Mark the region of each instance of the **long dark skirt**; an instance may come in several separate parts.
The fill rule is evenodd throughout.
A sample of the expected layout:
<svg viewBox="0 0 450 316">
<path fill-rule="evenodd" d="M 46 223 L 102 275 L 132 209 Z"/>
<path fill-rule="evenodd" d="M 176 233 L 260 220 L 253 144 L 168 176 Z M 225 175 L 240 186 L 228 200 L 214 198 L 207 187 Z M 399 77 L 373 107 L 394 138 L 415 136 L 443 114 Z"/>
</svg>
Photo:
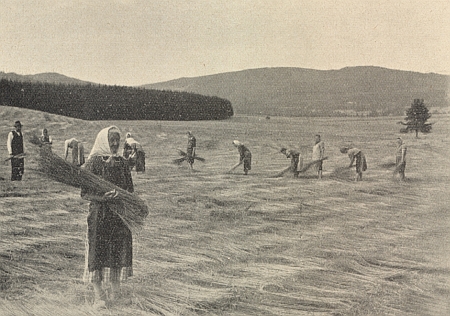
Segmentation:
<svg viewBox="0 0 450 316">
<path fill-rule="evenodd" d="M 137 151 L 136 156 L 136 161 L 135 168 L 136 172 L 145 172 L 145 152 L 141 151 Z"/>
<path fill-rule="evenodd" d="M 250 152 L 248 151 L 247 150 L 244 154 L 243 162 L 244 166 L 244 171 L 252 170 L 251 169 L 251 164 L 252 156 Z"/>
<path fill-rule="evenodd" d="M 133 275 L 132 266 L 132 236 L 131 232 L 118 215 L 109 208 L 108 203 L 102 202 L 90 202 L 90 212 L 88 216 L 88 229 L 87 266 L 85 270 L 85 281 L 94 282 L 102 282 L 107 283 L 111 281 L 122 281 Z"/>
<path fill-rule="evenodd" d="M 356 160 L 355 165 L 356 163 L 356 172 L 359 173 L 360 173 L 367 170 L 367 164 L 366 159 L 363 153 L 361 152 L 360 152 L 356 155 L 355 156 Z"/>
<path fill-rule="evenodd" d="M 193 148 L 187 148 L 187 155 L 186 160 L 190 165 L 194 164 L 195 158 L 194 160 L 193 152 Z"/>
</svg>

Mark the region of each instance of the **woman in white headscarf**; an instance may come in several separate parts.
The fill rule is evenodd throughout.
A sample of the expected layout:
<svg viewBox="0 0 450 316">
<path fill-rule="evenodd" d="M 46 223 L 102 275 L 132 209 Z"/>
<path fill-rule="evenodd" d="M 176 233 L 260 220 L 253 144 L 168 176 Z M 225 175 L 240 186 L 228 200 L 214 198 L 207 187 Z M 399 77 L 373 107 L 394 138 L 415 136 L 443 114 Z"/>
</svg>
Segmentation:
<svg viewBox="0 0 450 316">
<path fill-rule="evenodd" d="M 41 143 L 47 145 L 52 145 L 52 138 L 53 137 L 49 136 L 48 131 L 45 127 L 42 131 L 42 133 L 40 139 Z"/>
<path fill-rule="evenodd" d="M 130 133 L 126 133 L 126 138 L 124 144 L 123 153 L 123 157 L 128 160 L 131 171 L 135 167 L 136 172 L 145 172 L 145 153 L 140 143 L 135 140 Z"/>
<path fill-rule="evenodd" d="M 110 285 L 109 300 L 114 302 L 120 293 L 120 282 L 132 276 L 132 235 L 130 230 L 118 215 L 111 210 L 110 206 L 115 204 L 116 209 L 120 206 L 117 191 L 111 191 L 104 194 L 82 188 L 81 197 L 90 201 L 88 219 L 88 237 L 85 273 L 85 281 L 93 282 L 95 297 L 95 304 L 98 309 L 106 306 L 107 297 L 103 287 Z M 100 131 L 85 165 L 85 169 L 128 191 L 133 193 L 133 186 L 131 174 L 126 160 L 118 154 L 120 139 L 120 132 L 117 127 L 111 126 Z"/>
</svg>

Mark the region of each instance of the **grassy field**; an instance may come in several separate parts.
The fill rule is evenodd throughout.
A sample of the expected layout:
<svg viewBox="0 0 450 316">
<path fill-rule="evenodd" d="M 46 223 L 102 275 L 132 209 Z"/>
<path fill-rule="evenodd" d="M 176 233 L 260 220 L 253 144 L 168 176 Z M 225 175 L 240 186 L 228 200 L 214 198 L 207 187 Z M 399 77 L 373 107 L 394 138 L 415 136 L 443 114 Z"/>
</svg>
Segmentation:
<svg viewBox="0 0 450 316">
<path fill-rule="evenodd" d="M 116 124 L 124 134 L 129 131 L 142 143 L 147 155 L 145 174 L 132 173 L 136 191 L 149 205 L 151 212 L 142 231 L 134 236 L 134 277 L 122 286 L 128 300 L 122 301 L 101 312 L 92 310 L 92 288 L 82 282 L 88 203 L 80 198 L 79 190 L 47 180 L 35 171 L 35 149 L 27 143 L 26 171 L 23 182 L 9 182 L 10 166 L 5 161 L 0 168 L 0 271 L 0 315 L 450 315 L 449 182 L 450 116 L 434 116 L 433 133 L 415 139 L 413 134 L 403 135 L 408 147 L 406 181 L 400 182 L 392 177 L 392 169 L 385 167 L 393 162 L 399 127 L 395 122 L 400 118 L 336 119 L 236 117 L 226 121 L 184 122 L 133 121 L 115 122 L 89 122 L 8 107 L 1 107 L 1 134 L 5 139 L 14 120 L 21 119 L 25 135 L 40 134 L 40 128 L 47 127 L 54 140 L 53 150 L 62 156 L 64 140 L 73 137 L 83 140 L 88 153 L 100 128 Z M 295 179 L 288 175 L 277 178 L 272 176 L 289 165 L 289 160 L 277 151 L 282 146 L 291 146 L 301 150 L 306 163 L 310 158 L 315 133 L 321 133 L 329 159 L 324 164 L 324 178 L 320 182 L 312 170 Z M 360 147 L 366 154 L 369 168 L 362 182 L 352 182 L 353 173 L 339 169 L 348 164 L 348 157 L 339 152 L 339 147 L 348 143 Z M 186 165 L 177 166 L 170 162 L 177 157 L 177 148 L 186 149 L 186 130 L 192 130 L 197 139 L 197 152 L 206 162 L 196 162 L 190 175 Z M 231 143 L 234 138 L 244 142 L 253 153 L 253 167 L 247 177 L 239 168 L 232 174 L 225 173 L 238 159 L 238 153 Z M 2 144 L 0 150 L 7 157 L 6 146 Z"/>
</svg>

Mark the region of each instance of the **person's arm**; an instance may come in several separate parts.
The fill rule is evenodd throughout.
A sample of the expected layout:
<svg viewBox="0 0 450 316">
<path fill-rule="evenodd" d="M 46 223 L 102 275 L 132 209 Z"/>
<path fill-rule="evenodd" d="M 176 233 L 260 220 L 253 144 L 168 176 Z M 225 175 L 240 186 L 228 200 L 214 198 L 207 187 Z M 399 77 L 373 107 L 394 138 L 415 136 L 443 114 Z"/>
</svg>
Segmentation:
<svg viewBox="0 0 450 316">
<path fill-rule="evenodd" d="M 355 159 L 355 155 L 351 154 L 349 155 L 350 161 L 349 168 L 352 167 L 353 163 Z"/>
<path fill-rule="evenodd" d="M 12 156 L 12 147 L 11 145 L 13 137 L 13 133 L 11 131 L 8 135 L 7 142 L 7 149 L 10 156 Z"/>
<path fill-rule="evenodd" d="M 25 141 L 21 142 L 24 143 L 22 145 L 23 149 L 23 153 L 26 153 L 26 142 Z M 24 136 L 23 132 L 21 132 L 22 136 L 23 141 L 25 139 Z"/>
<path fill-rule="evenodd" d="M 325 148 L 324 144 L 322 141 L 320 148 L 320 159 L 323 159 L 324 158 Z"/>
<path fill-rule="evenodd" d="M 50 144 L 51 146 L 52 142 L 52 138 L 50 135 L 49 138 L 48 144 Z"/>
<path fill-rule="evenodd" d="M 91 201 L 101 202 L 105 202 L 113 200 L 117 198 L 119 194 L 119 192 L 115 190 L 109 191 L 105 193 L 102 195 L 98 195 L 91 192 L 87 192 L 89 191 L 85 189 L 82 189 L 81 193 L 81 197 L 86 200 Z"/>
<path fill-rule="evenodd" d="M 117 198 L 119 194 L 117 190 L 113 190 L 103 193 L 94 191 L 82 186 L 81 189 L 81 197 L 86 200 L 90 201 L 101 202 L 105 202 L 113 200 Z M 94 158 L 93 160 L 88 162 L 82 166 L 82 170 L 83 169 L 92 173 L 95 175 L 100 176 L 102 167 L 101 162 Z"/>
<path fill-rule="evenodd" d="M 126 190 L 129 192 L 133 193 L 134 191 L 134 187 L 133 183 L 130 169 L 128 164 L 125 161 L 124 165 L 124 169 L 126 185 Z"/>
<path fill-rule="evenodd" d="M 240 165 L 243 161 L 245 157 L 245 153 L 244 149 L 240 147 L 241 148 L 238 148 L 239 154 L 240 156 L 239 163 Z"/>
<path fill-rule="evenodd" d="M 67 140 L 66 139 L 64 147 L 65 157 L 64 159 L 67 160 L 68 154 L 69 142 L 71 141 Z"/>
</svg>

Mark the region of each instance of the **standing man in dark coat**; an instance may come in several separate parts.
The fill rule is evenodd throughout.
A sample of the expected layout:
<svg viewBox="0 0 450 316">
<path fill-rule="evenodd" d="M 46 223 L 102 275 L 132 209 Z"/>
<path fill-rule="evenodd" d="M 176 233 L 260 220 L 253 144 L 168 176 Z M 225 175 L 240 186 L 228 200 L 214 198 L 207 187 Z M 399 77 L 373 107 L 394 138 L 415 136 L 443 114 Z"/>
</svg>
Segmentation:
<svg viewBox="0 0 450 316">
<path fill-rule="evenodd" d="M 7 144 L 7 148 L 10 156 L 12 170 L 11 177 L 11 181 L 22 181 L 22 176 L 24 172 L 24 150 L 23 135 L 21 129 L 22 129 L 22 125 L 20 121 L 16 121 L 14 125 L 15 129 L 8 134 Z"/>
</svg>

